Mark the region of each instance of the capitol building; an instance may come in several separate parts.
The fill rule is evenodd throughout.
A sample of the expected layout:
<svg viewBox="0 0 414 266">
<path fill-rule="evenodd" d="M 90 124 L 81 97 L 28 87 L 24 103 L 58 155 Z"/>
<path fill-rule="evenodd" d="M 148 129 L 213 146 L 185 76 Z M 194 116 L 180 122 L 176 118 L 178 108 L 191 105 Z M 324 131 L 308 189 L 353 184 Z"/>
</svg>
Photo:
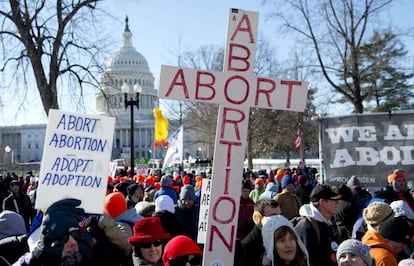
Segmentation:
<svg viewBox="0 0 414 266">
<path fill-rule="evenodd" d="M 136 93 L 134 89 L 139 89 L 139 109 L 134 105 L 134 157 L 160 158 L 160 154 L 152 154 L 158 151 L 153 149 L 154 131 L 154 123 L 153 108 L 158 106 L 158 92 L 154 87 L 154 76 L 150 71 L 148 63 L 144 56 L 135 49 L 132 42 L 132 34 L 126 17 L 121 47 L 107 60 L 100 82 L 101 88 L 96 94 L 96 114 L 100 115 L 116 117 L 112 154 L 112 159 L 130 159 L 131 107 L 125 108 L 124 99 L 124 90 L 129 91 L 128 99 L 135 99 Z M 38 162 L 42 160 L 43 144 L 46 132 L 46 123 L 36 125 L 6 126 L 0 127 L 0 165 L 2 170 L 0 174 L 12 164 L 18 163 Z"/>
</svg>

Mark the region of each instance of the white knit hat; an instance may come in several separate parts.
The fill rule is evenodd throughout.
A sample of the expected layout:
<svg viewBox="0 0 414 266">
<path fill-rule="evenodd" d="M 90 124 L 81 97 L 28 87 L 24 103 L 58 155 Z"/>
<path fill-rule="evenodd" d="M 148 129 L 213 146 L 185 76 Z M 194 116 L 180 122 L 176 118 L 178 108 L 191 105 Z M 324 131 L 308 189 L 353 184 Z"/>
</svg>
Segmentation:
<svg viewBox="0 0 414 266">
<path fill-rule="evenodd" d="M 175 213 L 175 206 L 173 200 L 170 196 L 166 195 L 161 195 L 155 199 L 155 212 L 161 211 L 165 210 L 171 212 L 171 213 Z"/>
<path fill-rule="evenodd" d="M 404 216 L 408 218 L 409 219 L 414 220 L 414 213 L 407 203 L 405 201 L 401 200 L 397 200 L 390 203 L 390 207 L 392 208 L 395 214 L 395 217 Z"/>
<path fill-rule="evenodd" d="M 283 226 L 287 226 L 295 233 L 297 240 L 297 246 L 302 250 L 306 257 L 307 261 L 307 265 L 309 265 L 309 258 L 307 250 L 305 246 L 299 236 L 296 232 L 291 222 L 281 215 L 275 215 L 267 217 L 267 216 L 263 217 L 262 222 L 262 227 L 261 231 L 262 231 L 263 244 L 265 251 L 263 258 L 263 262 L 262 260 L 263 265 L 274 265 L 273 259 L 274 255 L 273 256 L 274 244 L 274 232 L 279 228 Z"/>
</svg>

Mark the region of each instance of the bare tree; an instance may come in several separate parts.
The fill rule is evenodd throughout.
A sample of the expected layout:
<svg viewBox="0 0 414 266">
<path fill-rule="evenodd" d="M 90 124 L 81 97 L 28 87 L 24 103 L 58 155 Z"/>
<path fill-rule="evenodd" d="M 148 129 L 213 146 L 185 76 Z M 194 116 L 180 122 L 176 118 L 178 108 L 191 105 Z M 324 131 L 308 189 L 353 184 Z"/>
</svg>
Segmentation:
<svg viewBox="0 0 414 266">
<path fill-rule="evenodd" d="M 317 64 L 328 83 L 349 102 L 353 104 L 355 113 L 363 113 L 364 109 L 364 101 L 368 95 L 361 87 L 362 76 L 361 63 L 361 47 L 370 37 L 372 30 L 375 16 L 381 11 L 389 6 L 392 0 L 342 0 L 338 1 L 330 0 L 285 0 L 278 3 L 281 6 L 287 7 L 284 9 L 278 8 L 278 11 L 273 12 L 272 16 L 282 23 L 285 28 L 299 34 L 305 42 L 309 42 L 316 56 Z"/>
<path fill-rule="evenodd" d="M 87 88 L 94 88 L 99 87 L 98 74 L 102 72 L 102 48 L 106 46 L 105 36 L 96 37 L 93 33 L 102 32 L 95 28 L 97 20 L 94 16 L 99 0 L 57 0 L 56 2 L 44 0 L 35 1 L 27 0 L 12 0 L 0 3 L 0 47 L 2 51 L 0 61 L 0 71 L 4 78 L 8 77 L 12 80 L 6 85 L 10 88 L 14 85 L 23 83 L 23 86 L 16 86 L 16 89 L 30 90 L 35 86 L 30 86 L 30 81 L 35 80 L 37 90 L 41 99 L 45 113 L 48 114 L 50 108 L 59 109 L 60 105 L 58 97 L 64 97 L 66 91 L 75 102 L 76 107 L 84 107 L 83 97 Z"/>
</svg>

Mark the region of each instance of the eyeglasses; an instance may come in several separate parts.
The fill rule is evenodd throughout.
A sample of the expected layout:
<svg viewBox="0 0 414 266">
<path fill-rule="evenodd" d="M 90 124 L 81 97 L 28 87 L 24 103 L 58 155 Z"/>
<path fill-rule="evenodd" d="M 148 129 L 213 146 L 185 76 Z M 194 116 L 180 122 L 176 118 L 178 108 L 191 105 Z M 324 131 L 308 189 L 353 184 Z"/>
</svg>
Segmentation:
<svg viewBox="0 0 414 266">
<path fill-rule="evenodd" d="M 187 262 L 191 265 L 194 266 L 201 265 L 201 255 L 197 254 L 193 254 L 193 255 L 182 256 L 175 258 L 168 258 L 167 261 L 168 261 L 170 266 L 185 266 Z"/>
<path fill-rule="evenodd" d="M 80 228 L 71 227 L 70 229 L 69 227 L 68 233 L 63 236 L 59 239 L 57 240 L 43 239 L 43 245 L 48 247 L 52 247 L 62 246 L 68 241 L 70 236 L 72 236 L 75 240 L 79 240 L 81 237 L 81 233 L 79 229 Z"/>
<path fill-rule="evenodd" d="M 158 241 L 143 243 L 138 243 L 137 245 L 138 247 L 147 249 L 153 247 L 151 246 L 158 247 L 163 244 L 163 241 L 161 240 L 156 240 Z"/>
</svg>

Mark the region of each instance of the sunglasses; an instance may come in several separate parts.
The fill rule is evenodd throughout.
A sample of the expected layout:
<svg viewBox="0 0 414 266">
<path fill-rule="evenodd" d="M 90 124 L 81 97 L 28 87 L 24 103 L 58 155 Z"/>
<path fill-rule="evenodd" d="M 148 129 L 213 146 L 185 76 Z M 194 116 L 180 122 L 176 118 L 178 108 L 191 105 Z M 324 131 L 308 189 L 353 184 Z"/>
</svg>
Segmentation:
<svg viewBox="0 0 414 266">
<path fill-rule="evenodd" d="M 170 266 L 185 266 L 187 262 L 191 265 L 194 266 L 202 265 L 201 264 L 201 255 L 197 254 L 193 254 L 193 255 L 182 256 L 175 258 L 168 258 L 167 261 L 168 261 Z"/>
<path fill-rule="evenodd" d="M 45 246 L 53 248 L 53 247 L 62 246 L 68 241 L 70 236 L 72 236 L 76 241 L 80 239 L 81 237 L 81 233 L 79 229 L 80 228 L 69 228 L 69 229 L 68 233 L 61 237 L 60 239 L 56 240 L 45 239 L 44 238 L 43 243 Z"/>
<path fill-rule="evenodd" d="M 153 247 L 151 246 L 158 247 L 163 244 L 163 241 L 162 240 L 158 240 L 153 242 L 141 243 L 137 244 L 138 247 L 147 249 Z"/>
</svg>

